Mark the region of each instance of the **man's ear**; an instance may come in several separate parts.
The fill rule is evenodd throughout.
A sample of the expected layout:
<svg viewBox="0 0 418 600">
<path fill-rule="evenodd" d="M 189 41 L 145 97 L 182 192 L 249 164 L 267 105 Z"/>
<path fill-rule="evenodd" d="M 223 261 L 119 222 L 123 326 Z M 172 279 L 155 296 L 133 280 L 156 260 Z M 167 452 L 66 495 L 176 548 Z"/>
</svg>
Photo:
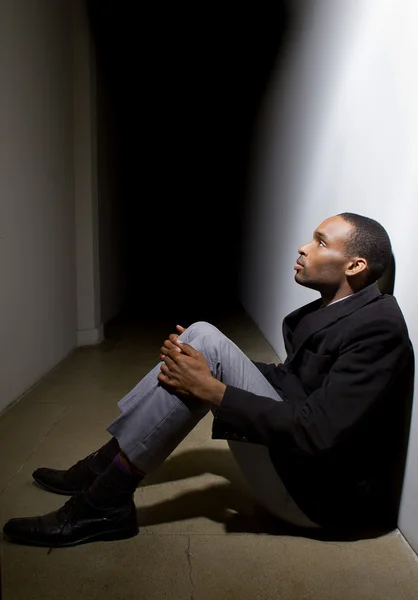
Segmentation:
<svg viewBox="0 0 418 600">
<path fill-rule="evenodd" d="M 361 273 L 365 273 L 368 267 L 368 264 L 365 258 L 358 257 L 354 259 L 353 259 L 348 265 L 345 272 L 346 276 L 352 276 L 357 275 Z"/>
</svg>

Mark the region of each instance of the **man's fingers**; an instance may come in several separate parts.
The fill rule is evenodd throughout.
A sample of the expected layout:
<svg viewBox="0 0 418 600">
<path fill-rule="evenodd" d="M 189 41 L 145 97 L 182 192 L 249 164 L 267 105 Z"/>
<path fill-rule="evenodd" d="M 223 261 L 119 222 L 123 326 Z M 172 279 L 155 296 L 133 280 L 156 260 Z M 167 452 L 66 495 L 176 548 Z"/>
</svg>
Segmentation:
<svg viewBox="0 0 418 600">
<path fill-rule="evenodd" d="M 175 345 L 175 341 L 177 340 L 171 340 L 169 339 L 164 341 L 164 346 L 165 346 L 170 349 L 171 347 L 172 349 Z"/>
<path fill-rule="evenodd" d="M 175 360 L 172 359 L 169 354 L 166 354 L 164 359 L 163 360 L 165 364 L 169 367 L 173 367 L 175 363 Z"/>
<path fill-rule="evenodd" d="M 176 344 L 181 350 L 183 353 L 189 356 L 195 356 L 197 352 L 193 347 L 183 342 L 179 341 L 177 341 Z"/>
<path fill-rule="evenodd" d="M 169 341 L 176 349 L 181 351 L 181 348 L 177 345 L 178 339 L 179 336 L 176 334 L 171 334 L 169 337 Z"/>
<path fill-rule="evenodd" d="M 181 352 L 181 348 L 176 345 L 177 337 L 178 339 L 178 334 L 171 334 L 168 339 L 164 341 L 163 345 L 160 349 L 161 354 L 166 354 L 170 349 L 174 349 L 178 352 Z"/>
<path fill-rule="evenodd" d="M 169 379 L 164 373 L 160 372 L 157 377 L 158 381 L 167 385 L 169 385 Z"/>
<path fill-rule="evenodd" d="M 187 329 L 185 328 L 180 325 L 176 325 L 176 329 L 180 332 L 180 334 L 184 332 Z"/>
<path fill-rule="evenodd" d="M 160 352 L 163 354 L 167 354 L 170 350 L 174 350 L 178 352 L 181 352 L 181 349 L 177 346 L 168 340 L 167 339 L 164 343 L 164 345 L 160 348 Z"/>
</svg>

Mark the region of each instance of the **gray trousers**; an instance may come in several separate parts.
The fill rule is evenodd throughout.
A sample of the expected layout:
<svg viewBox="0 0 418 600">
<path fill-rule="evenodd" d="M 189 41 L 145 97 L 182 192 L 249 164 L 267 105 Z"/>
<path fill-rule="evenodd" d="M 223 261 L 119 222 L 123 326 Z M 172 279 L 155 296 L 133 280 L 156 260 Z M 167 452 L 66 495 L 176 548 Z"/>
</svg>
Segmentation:
<svg viewBox="0 0 418 600">
<path fill-rule="evenodd" d="M 118 404 L 122 414 L 108 427 L 109 433 L 117 439 L 121 448 L 132 463 L 145 473 L 150 474 L 163 462 L 194 427 L 211 409 L 211 405 L 194 399 L 181 399 L 160 385 L 157 379 L 161 366 L 161 362 L 143 378 Z M 280 401 L 280 397 L 271 385 L 247 356 L 230 340 L 211 324 L 203 322 L 196 322 L 185 330 L 178 339 L 189 344 L 204 355 L 213 376 L 226 384 Z M 256 499 L 271 513 L 293 524 L 310 527 L 316 526 L 299 508 L 289 494 L 275 470 L 266 447 L 259 445 L 230 441 L 229 446 Z"/>
</svg>

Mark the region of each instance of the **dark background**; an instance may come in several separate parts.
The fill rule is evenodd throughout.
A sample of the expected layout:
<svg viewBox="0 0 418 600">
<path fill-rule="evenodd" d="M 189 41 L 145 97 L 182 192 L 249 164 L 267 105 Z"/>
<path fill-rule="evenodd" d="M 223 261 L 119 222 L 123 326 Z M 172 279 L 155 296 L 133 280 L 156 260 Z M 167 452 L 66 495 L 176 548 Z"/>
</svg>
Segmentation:
<svg viewBox="0 0 418 600">
<path fill-rule="evenodd" d="M 199 4 L 197 8 L 159 5 L 145 7 L 140 3 L 106 0 L 91 0 L 88 5 L 100 79 L 98 94 L 106 97 L 106 127 L 112 120 L 116 197 L 120 219 L 119 225 L 123 248 L 124 297 L 130 310 L 153 317 L 164 312 L 187 324 L 197 319 L 207 319 L 217 312 L 227 310 L 237 299 L 241 267 L 242 225 L 248 199 L 248 177 L 256 118 L 270 75 L 279 53 L 284 48 L 291 15 L 286 5 L 279 2 L 253 5 L 245 8 Z"/>
</svg>

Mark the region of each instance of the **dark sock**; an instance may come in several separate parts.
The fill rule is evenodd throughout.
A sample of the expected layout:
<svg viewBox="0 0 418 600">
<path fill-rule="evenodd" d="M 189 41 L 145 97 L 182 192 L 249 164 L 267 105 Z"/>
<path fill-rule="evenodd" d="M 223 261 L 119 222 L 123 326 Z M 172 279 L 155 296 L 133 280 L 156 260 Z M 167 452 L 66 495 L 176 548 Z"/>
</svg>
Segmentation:
<svg viewBox="0 0 418 600">
<path fill-rule="evenodd" d="M 98 450 L 93 455 L 89 460 L 89 466 L 92 470 L 94 472 L 98 474 L 102 473 L 113 461 L 118 454 L 119 454 L 121 450 L 118 442 L 116 438 L 112 437 L 109 441 Z"/>
<path fill-rule="evenodd" d="M 126 473 L 138 476 L 142 479 L 147 475 L 137 468 L 134 464 L 130 462 L 127 456 L 121 450 L 120 453 L 115 457 L 113 462 L 115 463 L 117 467 Z"/>
<path fill-rule="evenodd" d="M 103 509 L 121 506 L 128 503 L 131 499 L 137 487 L 143 476 L 137 473 L 131 472 L 128 473 L 125 469 L 120 468 L 118 459 L 115 459 L 96 479 L 90 487 L 85 493 L 87 501 L 93 506 L 97 508 Z"/>
</svg>

